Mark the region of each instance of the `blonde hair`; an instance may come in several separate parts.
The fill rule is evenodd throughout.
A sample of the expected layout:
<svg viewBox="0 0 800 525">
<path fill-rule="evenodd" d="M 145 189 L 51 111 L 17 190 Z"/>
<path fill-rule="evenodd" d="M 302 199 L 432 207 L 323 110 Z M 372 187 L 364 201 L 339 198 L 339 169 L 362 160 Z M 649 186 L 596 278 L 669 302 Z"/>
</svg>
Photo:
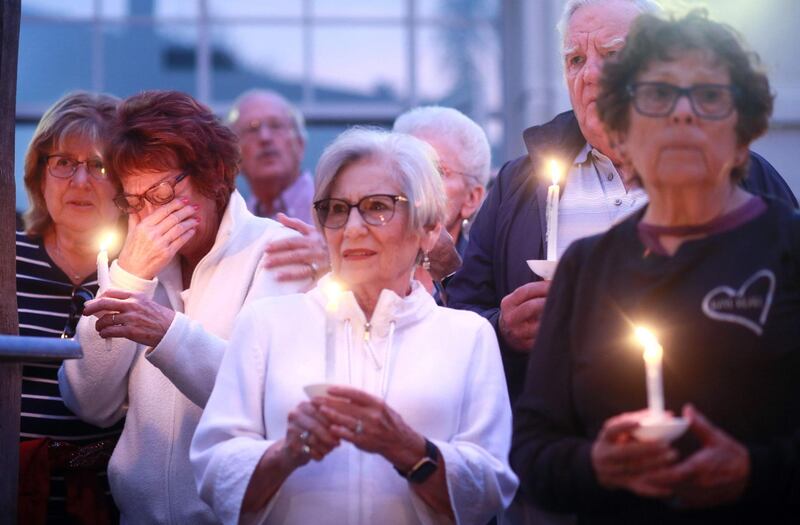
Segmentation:
<svg viewBox="0 0 800 525">
<path fill-rule="evenodd" d="M 44 234 L 52 224 L 52 218 L 48 212 L 41 184 L 44 175 L 47 156 L 60 147 L 71 138 L 80 138 L 93 142 L 101 152 L 107 128 L 115 113 L 119 100 L 109 95 L 84 92 L 74 92 L 64 96 L 46 111 L 39 122 L 25 156 L 24 169 L 24 182 L 30 205 L 28 209 L 23 215 L 26 235 L 38 237 Z"/>
</svg>

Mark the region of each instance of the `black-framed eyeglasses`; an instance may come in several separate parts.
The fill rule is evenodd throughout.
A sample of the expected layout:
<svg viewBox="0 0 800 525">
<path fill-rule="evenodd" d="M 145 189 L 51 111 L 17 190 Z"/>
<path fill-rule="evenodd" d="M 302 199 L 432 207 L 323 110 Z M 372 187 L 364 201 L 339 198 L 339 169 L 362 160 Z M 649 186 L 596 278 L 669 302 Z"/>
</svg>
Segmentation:
<svg viewBox="0 0 800 525">
<path fill-rule="evenodd" d="M 72 156 L 61 154 L 54 154 L 46 156 L 46 163 L 49 174 L 55 178 L 64 179 L 69 179 L 76 173 L 79 165 L 85 165 L 87 173 L 93 178 L 97 180 L 107 180 L 107 174 L 102 160 L 98 158 L 89 158 L 83 161 L 79 161 Z"/>
<path fill-rule="evenodd" d="M 190 174 L 183 172 L 171 180 L 164 180 L 152 186 L 141 194 L 137 194 L 119 193 L 113 200 L 116 206 L 124 213 L 128 214 L 137 212 L 143 209 L 145 200 L 156 206 L 162 206 L 172 201 L 175 196 L 175 186 Z"/>
<path fill-rule="evenodd" d="M 695 84 L 687 88 L 683 88 L 666 82 L 638 82 L 628 86 L 628 93 L 631 95 L 634 107 L 641 115 L 652 117 L 664 117 L 672 113 L 680 97 L 685 96 L 689 99 L 692 110 L 696 116 L 706 119 L 719 120 L 728 117 L 734 110 L 738 91 L 735 86 L 724 84 Z"/>
<path fill-rule="evenodd" d="M 335 229 L 344 227 L 348 220 L 352 209 L 356 208 L 366 224 L 377 226 L 383 226 L 391 220 L 395 212 L 397 202 L 408 202 L 407 198 L 401 195 L 381 194 L 363 196 L 357 203 L 351 203 L 343 199 L 332 198 L 322 199 L 314 202 L 314 207 L 321 225 L 326 228 Z"/>
</svg>

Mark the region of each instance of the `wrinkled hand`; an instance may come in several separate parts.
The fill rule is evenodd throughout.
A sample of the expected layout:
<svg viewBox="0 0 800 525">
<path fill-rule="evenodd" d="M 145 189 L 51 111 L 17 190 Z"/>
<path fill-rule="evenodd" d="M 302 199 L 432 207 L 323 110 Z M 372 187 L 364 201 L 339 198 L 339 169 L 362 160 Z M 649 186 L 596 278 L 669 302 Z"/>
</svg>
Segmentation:
<svg viewBox="0 0 800 525">
<path fill-rule="evenodd" d="M 438 239 L 432 250 L 428 254 L 431 266 L 429 272 L 432 279 L 439 281 L 450 275 L 460 268 L 462 261 L 455 247 L 454 241 L 452 237 L 445 228 L 441 228 L 441 232 Z"/>
<path fill-rule="evenodd" d="M 301 233 L 300 237 L 287 238 L 269 243 L 265 248 L 266 260 L 264 266 L 269 269 L 277 270 L 277 281 L 289 281 L 302 280 L 310 278 L 314 281 L 329 271 L 330 267 L 326 242 L 314 226 L 310 225 L 299 219 L 289 217 L 282 213 L 278 213 L 277 220 L 282 224 Z"/>
<path fill-rule="evenodd" d="M 684 406 L 683 415 L 690 421 L 690 428 L 702 445 L 700 449 L 678 464 L 655 477 L 654 481 L 675 485 L 675 500 L 679 506 L 693 508 L 711 507 L 735 501 L 743 494 L 750 476 L 750 457 L 746 448 L 726 433 L 712 424 L 692 406 Z"/>
<path fill-rule="evenodd" d="M 174 311 L 147 298 L 143 294 L 111 289 L 105 292 L 98 298 L 86 302 L 83 316 L 99 315 L 95 327 L 101 337 L 106 338 L 124 338 L 149 347 L 154 347 L 158 345 L 170 326 L 175 316 Z"/>
<path fill-rule="evenodd" d="M 158 208 L 143 219 L 136 213 L 129 215 L 127 237 L 118 258 L 118 264 L 126 271 L 143 279 L 153 279 L 169 262 L 175 255 L 194 235 L 199 222 L 196 216 L 196 208 L 186 199 L 177 198 L 167 204 Z"/>
<path fill-rule="evenodd" d="M 549 290 L 551 281 L 539 281 L 525 284 L 521 286 L 503 298 L 500 305 L 499 331 L 503 341 L 513 349 L 520 352 L 530 352 L 538 332 L 540 319 L 543 312 L 547 294 Z"/>
<path fill-rule="evenodd" d="M 290 462 L 295 468 L 306 464 L 311 460 L 320 461 L 334 449 L 340 445 L 340 439 L 329 430 L 331 423 L 320 411 L 318 407 L 308 402 L 302 402 L 288 414 L 287 432 L 284 442 L 284 451 Z"/>
<path fill-rule="evenodd" d="M 665 481 L 648 475 L 672 464 L 677 460 L 679 454 L 664 441 L 640 442 L 636 441 L 631 432 L 639 426 L 639 422 L 644 415 L 643 411 L 618 415 L 608 419 L 591 449 L 591 461 L 599 484 L 608 489 L 626 489 L 640 496 L 655 498 L 663 498 L 671 496 L 673 492 L 671 485 Z"/>
<path fill-rule="evenodd" d="M 336 436 L 352 443 L 361 450 L 381 455 L 402 471 L 409 471 L 425 454 L 425 439 L 408 426 L 399 414 L 392 409 L 382 400 L 357 389 L 346 387 L 330 387 L 326 397 L 316 397 L 311 401 L 332 423 L 330 430 Z"/>
</svg>

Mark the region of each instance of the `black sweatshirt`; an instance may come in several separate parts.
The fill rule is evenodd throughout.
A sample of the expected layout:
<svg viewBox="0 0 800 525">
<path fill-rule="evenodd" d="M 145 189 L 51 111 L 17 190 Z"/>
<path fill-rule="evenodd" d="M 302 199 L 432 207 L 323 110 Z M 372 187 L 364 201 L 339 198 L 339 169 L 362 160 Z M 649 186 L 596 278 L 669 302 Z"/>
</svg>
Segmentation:
<svg viewBox="0 0 800 525">
<path fill-rule="evenodd" d="M 800 214 L 770 199 L 761 215 L 731 230 L 683 243 L 673 257 L 657 255 L 645 248 L 636 231 L 644 210 L 602 235 L 576 241 L 565 253 L 550 291 L 537 340 L 530 359 L 524 390 L 515 407 L 515 424 L 511 460 L 525 495 L 554 510 L 577 512 L 580 523 L 797 523 L 800 513 Z M 736 505 L 692 512 L 677 510 L 663 502 L 637 497 L 627 491 L 607 491 L 598 485 L 590 460 L 590 449 L 605 420 L 620 413 L 646 408 L 646 383 L 641 347 L 632 340 L 632 323 L 653 326 L 664 349 L 664 383 L 666 408 L 678 414 L 685 403 L 692 403 L 713 422 L 750 450 L 752 469 L 749 488 Z"/>
</svg>

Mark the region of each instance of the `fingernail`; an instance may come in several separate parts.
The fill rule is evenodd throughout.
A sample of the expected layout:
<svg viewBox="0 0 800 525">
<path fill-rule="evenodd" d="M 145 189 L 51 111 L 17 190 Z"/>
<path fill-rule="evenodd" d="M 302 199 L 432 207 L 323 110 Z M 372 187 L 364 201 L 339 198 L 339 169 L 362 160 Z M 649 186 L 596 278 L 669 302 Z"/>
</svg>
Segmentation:
<svg viewBox="0 0 800 525">
<path fill-rule="evenodd" d="M 184 197 L 180 200 L 185 204 L 189 204 L 189 199 L 188 197 Z"/>
</svg>

